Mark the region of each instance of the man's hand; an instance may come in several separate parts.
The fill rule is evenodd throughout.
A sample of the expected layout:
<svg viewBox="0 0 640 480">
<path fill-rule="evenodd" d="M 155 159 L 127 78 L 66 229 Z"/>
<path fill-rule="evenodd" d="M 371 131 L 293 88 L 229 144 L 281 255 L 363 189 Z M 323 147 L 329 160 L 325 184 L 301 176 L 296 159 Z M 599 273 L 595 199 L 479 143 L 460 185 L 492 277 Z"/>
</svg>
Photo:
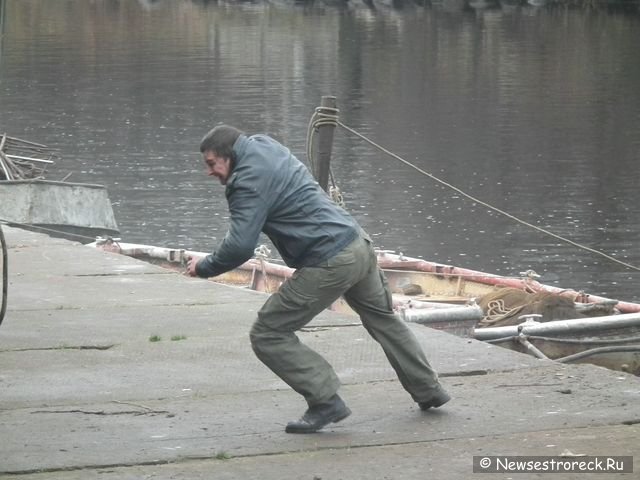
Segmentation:
<svg viewBox="0 0 640 480">
<path fill-rule="evenodd" d="M 187 269 L 185 273 L 190 276 L 192 277 L 196 277 L 197 275 L 196 271 L 196 267 L 198 263 L 200 260 L 200 258 L 194 257 L 189 257 L 187 264 Z"/>
</svg>

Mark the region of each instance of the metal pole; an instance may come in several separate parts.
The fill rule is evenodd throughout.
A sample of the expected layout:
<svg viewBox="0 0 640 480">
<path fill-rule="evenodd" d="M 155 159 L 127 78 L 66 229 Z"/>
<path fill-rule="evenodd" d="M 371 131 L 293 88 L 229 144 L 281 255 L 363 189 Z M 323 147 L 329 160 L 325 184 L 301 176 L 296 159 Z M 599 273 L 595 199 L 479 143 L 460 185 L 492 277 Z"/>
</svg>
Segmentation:
<svg viewBox="0 0 640 480">
<path fill-rule="evenodd" d="M 0 242 L 2 253 L 2 297 L 0 311 L 0 325 L 1 325 L 5 315 L 7 306 L 8 284 L 8 258 L 7 247 L 4 235 L 2 230 L 2 226 L 0 224 Z"/>
<path fill-rule="evenodd" d="M 319 184 L 324 191 L 328 191 L 329 174 L 335 125 L 330 122 L 323 122 L 318 128 L 318 147 L 314 175 Z M 321 100 L 321 105 L 318 109 L 318 113 L 332 116 L 336 116 L 336 97 L 330 96 L 323 96 Z"/>
<path fill-rule="evenodd" d="M 522 333 L 527 336 L 536 336 L 565 337 L 579 334 L 583 335 L 591 333 L 596 334 L 600 331 L 605 330 L 637 328 L 640 323 L 640 313 L 630 313 L 607 316 L 564 320 L 558 320 L 541 323 L 522 324 Z M 506 326 L 500 327 L 475 328 L 474 333 L 475 339 L 484 341 L 509 337 L 518 336 L 520 326 Z"/>
</svg>

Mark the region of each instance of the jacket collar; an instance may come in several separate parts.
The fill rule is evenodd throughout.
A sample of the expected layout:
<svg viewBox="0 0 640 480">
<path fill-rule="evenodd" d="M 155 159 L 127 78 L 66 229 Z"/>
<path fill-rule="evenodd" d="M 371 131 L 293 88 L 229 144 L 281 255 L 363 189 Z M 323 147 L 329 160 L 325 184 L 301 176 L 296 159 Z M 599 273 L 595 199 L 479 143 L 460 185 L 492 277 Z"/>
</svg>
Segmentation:
<svg viewBox="0 0 640 480">
<path fill-rule="evenodd" d="M 241 134 L 237 139 L 233 146 L 233 150 L 235 154 L 236 158 L 236 163 L 239 163 L 244 156 L 246 150 L 249 139 L 245 134 Z"/>
</svg>

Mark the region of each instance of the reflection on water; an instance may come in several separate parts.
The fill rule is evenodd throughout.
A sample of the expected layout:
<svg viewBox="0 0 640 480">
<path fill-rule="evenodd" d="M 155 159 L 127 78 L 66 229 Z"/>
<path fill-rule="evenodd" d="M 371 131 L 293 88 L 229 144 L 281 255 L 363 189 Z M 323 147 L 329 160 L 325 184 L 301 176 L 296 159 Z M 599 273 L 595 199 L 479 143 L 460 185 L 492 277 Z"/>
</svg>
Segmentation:
<svg viewBox="0 0 640 480">
<path fill-rule="evenodd" d="M 406 2 L 401 10 L 383 2 L 349 3 L 346 9 L 317 2 L 305 5 L 190 1 L 6 0 L 3 4 L 4 30 L 0 60 L 0 128 L 7 133 L 60 148 L 64 159 L 50 175 L 108 185 L 124 240 L 210 250 L 226 231 L 226 205 L 221 187 L 206 177 L 197 150 L 202 135 L 218 122 L 231 123 L 250 132 L 273 132 L 304 161 L 306 125 L 322 95 L 336 95 L 342 121 L 421 168 L 472 195 L 533 224 L 640 266 L 639 221 L 640 71 L 640 17 L 637 10 L 624 12 L 536 7 L 520 4 L 443 1 L 424 7 Z M 640 301 L 638 273 L 563 243 L 485 208 L 376 150 L 340 129 L 334 143 L 334 173 L 350 209 L 382 247 L 465 267 L 512 275 L 532 267 L 550 283 Z"/>
</svg>

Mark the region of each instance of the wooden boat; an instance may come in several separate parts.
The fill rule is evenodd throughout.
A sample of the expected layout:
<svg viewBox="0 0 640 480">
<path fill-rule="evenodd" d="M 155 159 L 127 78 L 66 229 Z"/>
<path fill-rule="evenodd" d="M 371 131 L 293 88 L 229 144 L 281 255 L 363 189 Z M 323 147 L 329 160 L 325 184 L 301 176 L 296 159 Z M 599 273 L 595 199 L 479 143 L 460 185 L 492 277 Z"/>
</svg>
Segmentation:
<svg viewBox="0 0 640 480">
<path fill-rule="evenodd" d="M 52 181 L 44 179 L 44 173 L 57 157 L 56 153 L 44 145 L 10 137 L 5 134 L 0 137 L 0 220 L 12 226 L 38 231 L 75 240 L 84 237 L 90 240 L 99 235 L 118 235 L 118 229 L 106 188 L 100 185 L 62 181 Z"/>
<path fill-rule="evenodd" d="M 538 283 L 535 272 L 527 271 L 518 278 L 506 277 L 398 255 L 388 251 L 377 251 L 378 263 L 384 271 L 394 296 L 394 306 L 399 315 L 407 321 L 419 323 L 460 336 L 478 339 L 542 358 L 565 362 L 585 362 L 640 375 L 640 304 L 614 300 L 568 289 L 563 289 Z M 510 320 L 514 325 L 481 327 L 489 312 L 481 306 L 483 298 L 511 290 L 547 295 L 573 307 L 570 319 L 546 319 L 543 314 L 531 313 Z M 269 252 L 265 247 L 257 248 L 255 257 L 231 272 L 215 277 L 213 281 L 269 293 L 275 292 L 295 270 L 269 260 Z M 98 240 L 89 245 L 103 250 L 122 254 L 178 271 L 184 271 L 188 257 L 205 257 L 203 252 L 124 243 L 107 238 Z M 343 300 L 338 300 L 330 309 L 354 315 Z"/>
</svg>

